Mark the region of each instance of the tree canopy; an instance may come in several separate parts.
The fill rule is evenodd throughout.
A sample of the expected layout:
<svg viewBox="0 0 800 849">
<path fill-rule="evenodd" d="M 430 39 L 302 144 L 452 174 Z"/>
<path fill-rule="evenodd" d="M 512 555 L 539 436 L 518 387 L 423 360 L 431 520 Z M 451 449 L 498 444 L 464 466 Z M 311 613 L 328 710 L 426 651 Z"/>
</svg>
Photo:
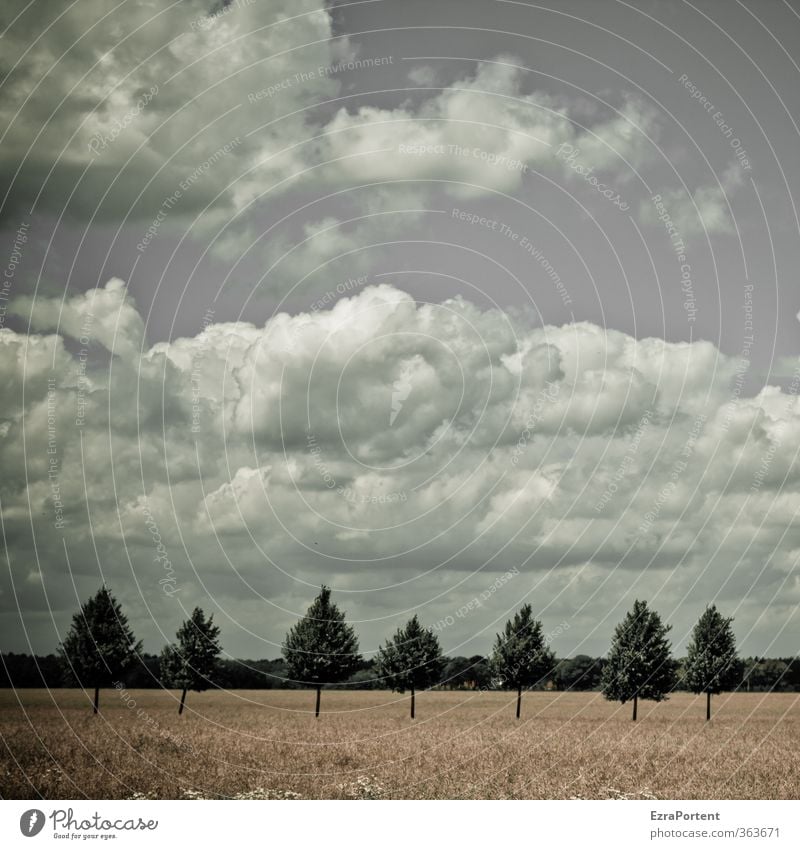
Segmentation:
<svg viewBox="0 0 800 849">
<path fill-rule="evenodd" d="M 94 710 L 98 712 L 98 688 L 112 685 L 137 661 L 142 649 L 142 642 L 137 642 L 119 603 L 108 588 L 104 584 L 94 596 L 82 604 L 80 611 L 74 614 L 69 632 L 59 647 L 59 653 L 65 675 L 83 688 L 95 688 Z"/>
<path fill-rule="evenodd" d="M 684 676 L 684 683 L 692 692 L 717 694 L 735 687 L 741 678 L 736 649 L 736 643 L 731 624 L 734 619 L 724 617 L 720 614 L 715 605 L 711 604 L 703 613 L 694 628 L 688 648 Z"/>
<path fill-rule="evenodd" d="M 711 719 L 711 695 L 726 690 L 734 689 L 741 677 L 741 668 L 737 658 L 736 643 L 731 624 L 734 619 L 723 617 L 713 604 L 704 611 L 693 630 L 684 667 L 684 683 L 693 693 L 707 693 L 706 719 Z"/>
<path fill-rule="evenodd" d="M 662 701 L 673 688 L 675 680 L 674 664 L 671 658 L 670 646 L 667 636 L 671 626 L 664 625 L 658 613 L 650 609 L 645 601 L 637 600 L 622 622 L 616 627 L 611 647 L 601 680 L 602 689 L 606 699 L 619 701 L 623 704 L 633 699 L 635 720 L 638 699 Z"/>
<path fill-rule="evenodd" d="M 502 633 L 497 634 L 491 661 L 491 669 L 502 689 L 517 690 L 517 719 L 520 715 L 522 690 L 540 683 L 555 667 L 555 658 L 546 641 L 541 622 L 533 618 L 531 604 L 524 604 L 514 616 L 506 622 Z"/>
<path fill-rule="evenodd" d="M 169 644 L 163 648 L 160 660 L 160 672 L 165 685 L 183 690 L 179 712 L 182 713 L 187 689 L 200 692 L 208 688 L 216 670 L 217 660 L 221 650 L 219 639 L 220 630 L 213 622 L 213 615 L 206 618 L 202 609 L 196 607 L 188 620 L 182 623 L 176 634 L 178 644 Z"/>
<path fill-rule="evenodd" d="M 441 681 L 445 663 L 437 636 L 429 629 L 422 627 L 416 614 L 379 649 L 376 659 L 378 674 L 391 689 L 398 692 L 410 690 L 412 694 L 411 717 L 415 716 L 415 706 L 414 695 L 417 690 L 426 689 Z"/>
<path fill-rule="evenodd" d="M 282 652 L 286 660 L 289 677 L 299 683 L 317 688 L 317 704 L 316 715 L 319 716 L 319 691 L 323 685 L 341 682 L 347 679 L 360 667 L 362 660 L 358 650 L 358 640 L 353 628 L 345 623 L 345 616 L 331 600 L 331 590 L 323 585 L 319 594 L 308 609 L 304 617 L 291 628 L 285 639 Z"/>
</svg>

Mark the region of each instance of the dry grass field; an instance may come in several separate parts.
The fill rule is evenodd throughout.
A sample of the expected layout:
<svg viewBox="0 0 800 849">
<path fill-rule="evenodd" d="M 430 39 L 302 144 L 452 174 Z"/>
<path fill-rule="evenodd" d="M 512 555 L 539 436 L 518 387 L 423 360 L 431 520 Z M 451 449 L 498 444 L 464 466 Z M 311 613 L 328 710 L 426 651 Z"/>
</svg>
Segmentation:
<svg viewBox="0 0 800 849">
<path fill-rule="evenodd" d="M 521 721 L 514 720 L 514 694 L 439 692 L 418 695 L 416 721 L 408 719 L 408 698 L 385 692 L 324 692 L 320 720 L 313 718 L 313 693 L 297 691 L 247 691 L 189 694 L 185 716 L 177 717 L 175 695 L 159 691 L 101 692 L 101 715 L 93 718 L 86 695 L 77 690 L 4 690 L 0 692 L 0 733 L 4 742 L 0 763 L 0 794 L 5 798 L 297 798 L 730 798 L 797 798 L 800 791 L 800 696 L 796 694 L 741 694 L 716 697 L 713 722 L 705 724 L 703 699 L 680 693 L 663 704 L 642 703 L 638 723 L 630 722 L 630 706 L 608 703 L 595 693 L 526 693 Z"/>
</svg>

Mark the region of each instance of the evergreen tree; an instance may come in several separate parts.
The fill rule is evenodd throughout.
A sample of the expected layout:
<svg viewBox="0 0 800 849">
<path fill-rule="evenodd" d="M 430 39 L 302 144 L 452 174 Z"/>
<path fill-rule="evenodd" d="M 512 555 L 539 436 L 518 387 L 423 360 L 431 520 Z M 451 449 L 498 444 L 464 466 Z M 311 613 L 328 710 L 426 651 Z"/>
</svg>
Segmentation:
<svg viewBox="0 0 800 849">
<path fill-rule="evenodd" d="M 715 605 L 711 605 L 704 612 L 695 626 L 688 649 L 684 675 L 685 684 L 693 693 L 706 693 L 706 721 L 711 719 L 711 696 L 725 690 L 733 689 L 738 683 L 740 670 L 737 658 L 735 638 L 731 625 L 733 619 L 723 617 L 718 611 Z"/>
<path fill-rule="evenodd" d="M 358 650 L 358 640 L 352 627 L 344 623 L 344 614 L 330 600 L 331 589 L 323 585 L 320 593 L 309 608 L 306 614 L 287 634 L 282 651 L 287 662 L 288 676 L 299 683 L 316 687 L 316 701 L 315 716 L 319 718 L 321 689 L 324 684 L 341 682 L 349 677 L 360 667 L 361 659 Z"/>
<path fill-rule="evenodd" d="M 637 719 L 638 699 L 662 701 L 673 687 L 675 676 L 674 665 L 670 655 L 670 645 L 666 636 L 671 627 L 664 625 L 656 612 L 649 609 L 646 602 L 637 600 L 631 610 L 616 628 L 610 652 L 602 674 L 601 684 L 605 699 L 623 702 L 633 700 L 633 721 Z"/>
<path fill-rule="evenodd" d="M 411 696 L 410 717 L 415 719 L 415 694 L 418 689 L 426 689 L 440 681 L 445 663 L 437 636 L 430 630 L 423 627 L 415 614 L 405 626 L 398 629 L 393 637 L 386 642 L 378 651 L 376 662 L 379 676 L 384 679 L 391 689 L 400 693 L 410 690 Z"/>
<path fill-rule="evenodd" d="M 104 584 L 96 594 L 82 605 L 80 611 L 73 616 L 69 632 L 59 647 L 59 653 L 66 678 L 85 689 L 94 687 L 93 713 L 97 714 L 99 707 L 99 688 L 113 685 L 136 660 L 142 649 L 142 642 L 137 642 L 119 603 Z"/>
<path fill-rule="evenodd" d="M 504 689 L 517 690 L 516 718 L 520 719 L 522 692 L 523 688 L 528 688 L 540 682 L 555 666 L 555 657 L 548 647 L 544 636 L 541 622 L 533 618 L 531 604 L 524 604 L 520 610 L 506 623 L 502 634 L 497 634 L 490 667 Z"/>
<path fill-rule="evenodd" d="M 160 661 L 160 670 L 162 682 L 165 686 L 182 690 L 178 714 L 182 714 L 188 689 L 200 693 L 208 688 L 209 680 L 215 672 L 220 651 L 219 636 L 220 630 L 213 622 L 213 614 L 206 619 L 203 611 L 197 606 L 188 620 L 182 623 L 176 634 L 178 644 L 168 644 L 162 651 Z"/>
</svg>

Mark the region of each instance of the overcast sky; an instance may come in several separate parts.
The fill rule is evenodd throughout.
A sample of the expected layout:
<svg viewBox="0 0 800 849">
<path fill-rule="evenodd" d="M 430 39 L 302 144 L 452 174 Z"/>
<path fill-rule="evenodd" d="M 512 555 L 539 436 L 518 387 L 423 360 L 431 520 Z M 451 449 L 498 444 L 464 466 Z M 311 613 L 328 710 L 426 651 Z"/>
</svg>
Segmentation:
<svg viewBox="0 0 800 849">
<path fill-rule="evenodd" d="M 231 656 L 275 657 L 285 632 L 325 581 L 357 627 L 366 654 L 414 612 L 437 630 L 446 653 L 483 653 L 512 610 L 529 600 L 559 655 L 605 653 L 613 627 L 636 598 L 646 598 L 672 623 L 676 651 L 708 602 L 733 615 L 742 653 L 774 656 L 798 653 L 800 377 L 800 224 L 795 200 L 800 183 L 800 3 L 579 0 L 542 5 L 508 0 L 367 0 L 323 6 L 303 0 L 53 3 L 18 0 L 0 9 L 1 380 L 0 501 L 7 567 L 0 574 L 0 621 L 3 650 L 52 652 L 77 606 L 105 580 L 122 602 L 147 650 L 156 651 L 196 603 L 215 615 Z"/>
</svg>

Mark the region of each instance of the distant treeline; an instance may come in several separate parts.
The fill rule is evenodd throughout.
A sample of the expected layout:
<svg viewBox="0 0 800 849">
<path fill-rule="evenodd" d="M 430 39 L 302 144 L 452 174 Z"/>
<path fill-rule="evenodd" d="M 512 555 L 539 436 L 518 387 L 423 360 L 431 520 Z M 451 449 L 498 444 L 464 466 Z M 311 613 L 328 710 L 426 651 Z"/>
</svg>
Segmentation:
<svg viewBox="0 0 800 849">
<path fill-rule="evenodd" d="M 288 631 L 282 645 L 282 659 L 257 661 L 223 660 L 219 626 L 198 606 L 177 629 L 175 642 L 167 643 L 158 656 L 145 654 L 119 602 L 105 584 L 77 612 L 57 654 L 40 658 L 23 655 L 1 655 L 5 687 L 78 686 L 94 691 L 93 714 L 100 713 L 100 690 L 150 687 L 180 690 L 178 715 L 183 713 L 189 691 L 310 687 L 316 691 L 314 717 L 320 718 L 322 689 L 388 689 L 409 695 L 410 719 L 415 720 L 416 693 L 431 689 L 516 690 L 516 719 L 520 720 L 523 692 L 531 690 L 600 690 L 606 700 L 632 703 L 632 721 L 637 721 L 639 700 L 662 701 L 677 689 L 705 695 L 706 722 L 711 720 L 713 695 L 733 691 L 800 691 L 800 659 L 739 659 L 731 617 L 724 616 L 713 603 L 705 608 L 692 631 L 685 658 L 675 659 L 667 636 L 671 628 L 646 601 L 637 599 L 615 630 L 606 658 L 583 656 L 558 660 L 530 602 L 523 603 L 498 633 L 490 657 L 445 657 L 435 631 L 422 625 L 416 613 L 367 660 L 360 654 L 358 635 L 331 597 L 331 589 L 324 585 L 306 612 Z"/>
<path fill-rule="evenodd" d="M 289 678 L 286 660 L 280 658 L 275 660 L 217 659 L 215 671 L 208 678 L 210 687 L 227 690 L 238 689 L 302 689 L 300 685 Z M 58 655 L 33 656 L 25 654 L 5 653 L 0 656 L 0 688 L 58 688 L 76 686 L 64 676 L 63 665 Z M 739 683 L 735 690 L 751 692 L 800 692 L 800 658 L 758 658 L 750 657 L 740 660 Z M 599 690 L 605 659 L 586 655 L 578 655 L 572 658 L 558 660 L 553 673 L 539 689 L 583 691 Z M 438 689 L 467 690 L 494 689 L 489 660 L 481 655 L 447 658 Z M 160 688 L 170 685 L 162 679 L 159 656 L 143 652 L 135 664 L 124 673 L 124 683 L 129 689 Z M 387 685 L 379 679 L 374 660 L 366 660 L 346 681 L 336 685 L 328 685 L 327 689 L 384 689 Z M 678 659 L 676 690 L 681 690 L 683 659 Z"/>
</svg>

